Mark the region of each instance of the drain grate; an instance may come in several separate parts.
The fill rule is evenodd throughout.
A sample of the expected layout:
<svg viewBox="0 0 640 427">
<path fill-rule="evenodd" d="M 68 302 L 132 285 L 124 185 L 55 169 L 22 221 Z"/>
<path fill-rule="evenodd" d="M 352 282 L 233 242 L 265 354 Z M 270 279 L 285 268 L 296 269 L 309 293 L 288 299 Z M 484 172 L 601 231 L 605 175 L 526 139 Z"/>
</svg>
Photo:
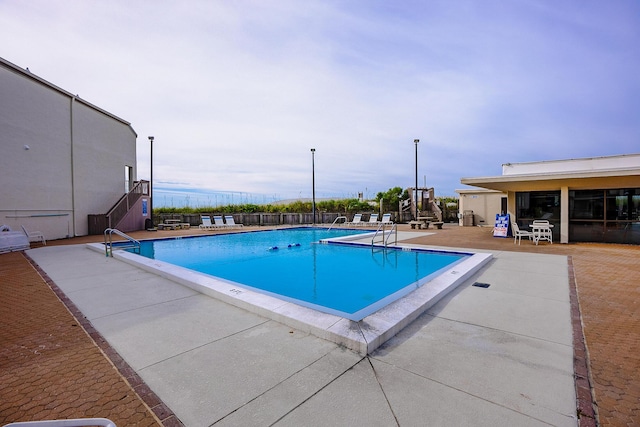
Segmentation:
<svg viewBox="0 0 640 427">
<path fill-rule="evenodd" d="M 487 283 L 475 282 L 472 286 L 484 288 L 487 288 L 491 285 Z"/>
</svg>

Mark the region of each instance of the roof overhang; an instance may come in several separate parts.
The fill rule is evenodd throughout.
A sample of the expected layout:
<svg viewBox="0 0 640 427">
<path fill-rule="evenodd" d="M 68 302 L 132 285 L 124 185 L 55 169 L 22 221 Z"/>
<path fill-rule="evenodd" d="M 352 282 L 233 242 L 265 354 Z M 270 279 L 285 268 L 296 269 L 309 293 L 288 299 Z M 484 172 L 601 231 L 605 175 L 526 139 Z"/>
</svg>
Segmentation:
<svg viewBox="0 0 640 427">
<path fill-rule="evenodd" d="M 640 168 L 632 169 L 624 169 L 560 173 L 517 175 L 506 175 L 490 177 L 466 178 L 461 179 L 462 184 L 494 190 L 505 192 L 512 191 L 516 192 L 529 191 L 543 191 L 560 190 L 563 186 L 572 189 L 598 189 L 631 188 L 640 188 Z"/>
</svg>

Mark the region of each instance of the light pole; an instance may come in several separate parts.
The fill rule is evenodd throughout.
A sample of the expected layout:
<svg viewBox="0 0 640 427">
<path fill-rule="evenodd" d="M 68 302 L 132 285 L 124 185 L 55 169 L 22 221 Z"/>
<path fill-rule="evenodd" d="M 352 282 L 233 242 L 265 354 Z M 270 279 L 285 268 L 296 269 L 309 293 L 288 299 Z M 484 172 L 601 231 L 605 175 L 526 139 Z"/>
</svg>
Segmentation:
<svg viewBox="0 0 640 427">
<path fill-rule="evenodd" d="M 415 220 L 419 219 L 418 218 L 418 147 L 419 139 L 414 139 L 415 149 L 415 196 L 414 200 L 415 206 Z"/>
<path fill-rule="evenodd" d="M 148 138 L 150 142 L 150 187 L 149 191 L 150 197 L 149 210 L 150 214 L 149 218 L 151 219 L 151 229 L 154 226 L 153 221 L 153 146 L 154 136 L 149 136 Z"/>
<path fill-rule="evenodd" d="M 316 213 L 315 192 L 315 148 L 311 148 L 312 160 L 312 208 L 313 220 L 312 222 L 315 226 L 316 220 Z"/>
</svg>

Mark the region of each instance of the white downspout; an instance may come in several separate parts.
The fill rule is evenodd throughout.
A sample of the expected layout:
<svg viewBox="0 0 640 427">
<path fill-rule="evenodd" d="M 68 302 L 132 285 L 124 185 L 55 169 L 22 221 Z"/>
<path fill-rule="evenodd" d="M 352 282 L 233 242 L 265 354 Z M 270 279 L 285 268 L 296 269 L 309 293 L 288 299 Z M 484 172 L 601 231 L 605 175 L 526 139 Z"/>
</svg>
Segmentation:
<svg viewBox="0 0 640 427">
<path fill-rule="evenodd" d="M 75 103 L 75 97 L 72 95 L 70 105 L 70 146 L 71 186 L 71 194 L 72 208 L 71 217 L 72 225 L 71 229 L 72 235 L 68 237 L 76 237 L 76 221 L 75 214 L 76 216 L 75 195 L 75 183 L 74 160 L 74 130 L 73 111 Z"/>
</svg>

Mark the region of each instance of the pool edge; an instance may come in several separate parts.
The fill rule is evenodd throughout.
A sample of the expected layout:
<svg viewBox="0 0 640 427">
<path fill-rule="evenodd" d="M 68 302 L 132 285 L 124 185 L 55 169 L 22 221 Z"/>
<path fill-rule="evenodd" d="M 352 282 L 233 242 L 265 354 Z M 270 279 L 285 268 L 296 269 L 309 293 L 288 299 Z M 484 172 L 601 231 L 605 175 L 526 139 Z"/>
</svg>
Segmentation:
<svg viewBox="0 0 640 427">
<path fill-rule="evenodd" d="M 491 253 L 475 253 L 471 252 L 471 256 L 447 269 L 426 284 L 359 321 L 350 320 L 336 315 L 324 313 L 270 296 L 240 287 L 233 283 L 161 261 L 146 258 L 124 251 L 113 251 L 114 258 L 180 284 L 201 293 L 248 311 L 346 347 L 363 355 L 369 354 L 404 328 L 439 301 L 450 292 L 470 278 L 493 258 Z M 99 243 L 91 243 L 86 246 L 104 255 L 104 245 Z M 405 247 L 416 249 L 415 245 Z M 398 245 L 401 250 L 404 246 Z"/>
</svg>

